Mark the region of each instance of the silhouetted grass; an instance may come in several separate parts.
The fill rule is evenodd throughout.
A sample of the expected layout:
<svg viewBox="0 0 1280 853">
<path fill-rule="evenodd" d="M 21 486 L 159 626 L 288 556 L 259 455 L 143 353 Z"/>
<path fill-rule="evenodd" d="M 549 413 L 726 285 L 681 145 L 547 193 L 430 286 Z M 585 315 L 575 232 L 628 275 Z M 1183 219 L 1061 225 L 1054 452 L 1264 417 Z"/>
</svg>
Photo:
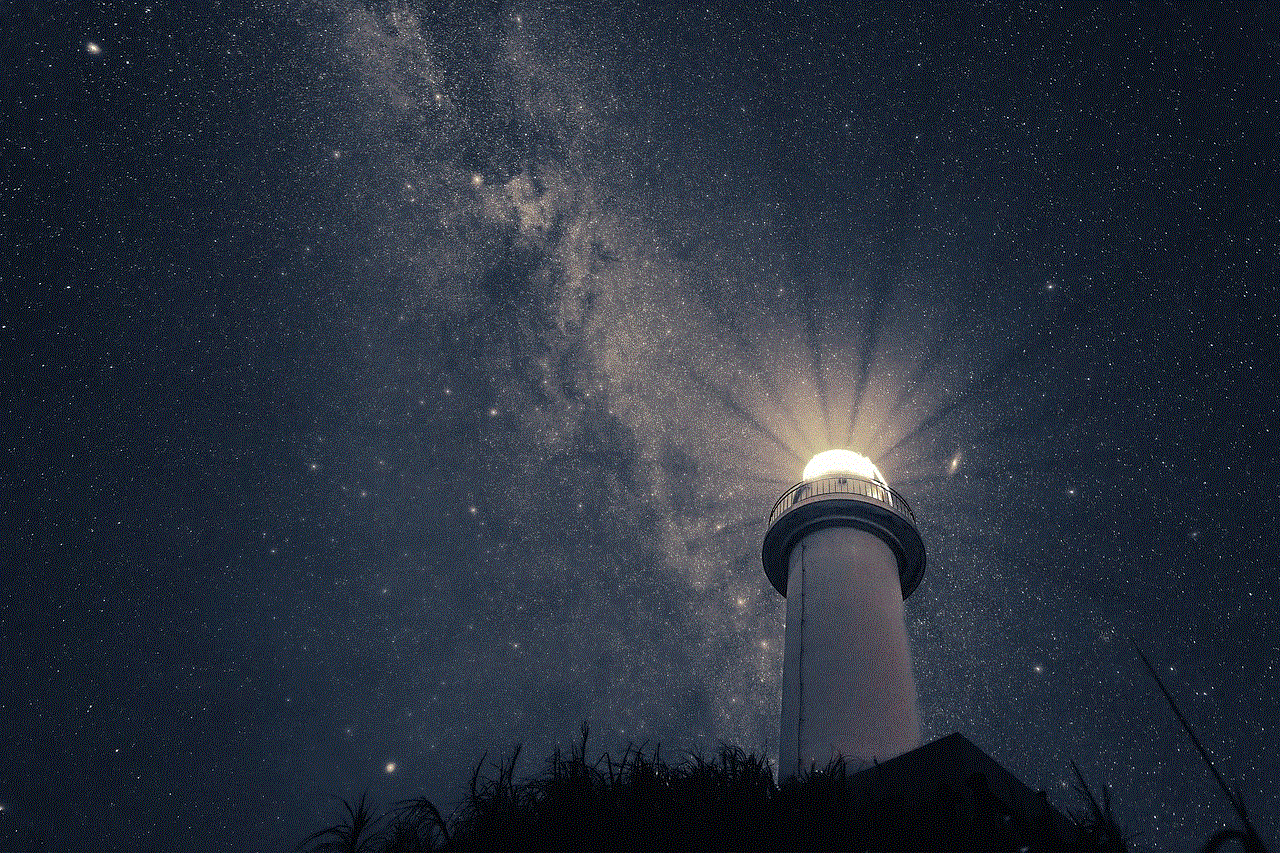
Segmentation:
<svg viewBox="0 0 1280 853">
<path fill-rule="evenodd" d="M 715 758 L 694 754 L 671 766 L 662 760 L 660 746 L 630 745 L 617 761 L 606 752 L 593 762 L 587 761 L 588 728 L 584 721 L 577 741 L 567 755 L 557 748 L 541 775 L 518 784 L 514 775 L 521 748 L 482 775 L 487 755 L 474 768 L 466 796 L 449 820 L 426 798 L 404 801 L 380 815 L 362 798 L 354 806 L 344 800 L 345 820 L 310 835 L 297 848 L 320 853 L 413 853 L 423 851 L 593 849 L 600 850 L 725 849 L 962 850 L 1034 850 L 1127 851 L 1134 835 L 1123 830 L 1114 814 L 1110 790 L 1103 785 L 1100 802 L 1074 762 L 1075 790 L 1086 808 L 1066 821 L 1045 804 L 1028 809 L 1000 800 L 981 773 L 917 792 L 876 799 L 867 776 L 849 772 L 843 759 L 778 785 L 765 757 L 723 744 Z M 1137 653 L 1234 810 L 1240 826 L 1221 829 L 1205 840 L 1200 853 L 1214 853 L 1232 842 L 1246 853 L 1268 853 L 1236 787 L 1229 785 L 1150 662 Z"/>
<path fill-rule="evenodd" d="M 355 806 L 345 800 L 340 800 L 346 812 L 345 821 L 315 832 L 298 846 L 319 853 L 323 851 L 348 851 L 352 853 L 370 853 L 382 850 L 382 834 L 376 827 L 385 820 L 385 816 L 375 815 L 373 807 L 366 803 L 367 795 L 363 795 Z"/>
<path fill-rule="evenodd" d="M 724 745 L 713 759 L 696 753 L 671 766 L 661 760 L 661 746 L 629 745 L 617 761 L 607 752 L 587 762 L 588 725 L 583 722 L 578 741 L 566 755 L 557 747 L 541 775 L 521 783 L 514 780 L 521 747 L 482 775 L 487 754 L 474 768 L 465 798 L 448 820 L 427 798 L 402 801 L 379 815 L 363 795 L 355 806 L 343 799 L 344 820 L 309 836 L 295 848 L 315 853 L 416 853 L 420 851 L 517 850 L 811 849 L 882 850 L 942 849 L 958 851 L 1034 850 L 1127 851 L 1134 836 L 1118 824 L 1106 785 L 1100 802 L 1073 761 L 1075 790 L 1086 808 L 1065 821 L 1044 804 L 1029 810 L 999 799 L 979 772 L 960 785 L 946 784 L 895 798 L 874 798 L 865 776 L 849 772 L 843 759 L 778 785 L 765 756 Z M 1240 826 L 1223 828 L 1205 840 L 1200 853 L 1214 853 L 1232 842 L 1246 853 L 1269 853 L 1247 812 L 1240 790 L 1226 781 L 1150 661 L 1138 650 L 1139 657 L 1234 810 Z"/>
<path fill-rule="evenodd" d="M 1202 853 L 1214 853 L 1229 841 L 1236 841 L 1246 853 L 1269 853 L 1256 828 L 1253 824 L 1244 803 L 1240 788 L 1229 785 L 1217 767 L 1197 734 L 1179 707 L 1156 669 L 1134 641 L 1135 650 L 1180 724 L 1234 810 L 1241 826 L 1224 828 L 1207 839 L 1201 849 Z"/>
<path fill-rule="evenodd" d="M 1088 806 L 1087 811 L 1079 814 L 1073 813 L 1069 816 L 1100 849 L 1120 851 L 1127 851 L 1136 834 L 1126 832 L 1119 824 L 1114 814 L 1109 787 L 1104 785 L 1102 789 L 1103 800 L 1100 805 L 1076 763 L 1071 762 L 1071 767 L 1076 780 L 1074 789 L 1079 797 Z"/>
<path fill-rule="evenodd" d="M 343 802 L 348 821 L 310 836 L 298 849 L 380 853 L 446 850 L 873 849 L 920 849 L 922 839 L 934 839 L 931 849 L 972 850 L 1020 850 L 1037 838 L 1035 849 L 1125 850 L 1124 840 L 1111 815 L 1109 794 L 1104 794 L 1106 805 L 1095 808 L 1108 827 L 1098 831 L 1094 819 L 1064 846 L 1045 846 L 1048 829 L 1024 826 L 965 791 L 952 792 L 927 803 L 895 803 L 876 800 L 850 786 L 851 774 L 842 760 L 778 786 L 765 756 L 722 745 L 715 757 L 691 755 L 671 766 L 662 760 L 660 746 L 630 745 L 618 759 L 607 753 L 587 761 L 588 728 L 584 722 L 578 740 L 567 754 L 557 749 L 539 776 L 520 783 L 514 777 L 520 749 L 484 770 L 485 758 L 473 770 L 466 797 L 448 821 L 428 799 L 402 802 L 375 819 L 363 799 L 355 807 Z M 921 814 L 946 816 L 920 828 Z"/>
</svg>

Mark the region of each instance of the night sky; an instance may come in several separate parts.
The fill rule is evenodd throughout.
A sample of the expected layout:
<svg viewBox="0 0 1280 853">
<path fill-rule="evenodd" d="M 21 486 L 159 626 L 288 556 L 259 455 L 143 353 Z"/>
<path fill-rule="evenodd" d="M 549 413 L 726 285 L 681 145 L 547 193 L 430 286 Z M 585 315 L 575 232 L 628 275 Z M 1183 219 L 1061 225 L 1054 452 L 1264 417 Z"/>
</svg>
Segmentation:
<svg viewBox="0 0 1280 853">
<path fill-rule="evenodd" d="M 1122 821 L 1157 850 L 1195 846 L 1231 817 L 1228 806 L 1139 663 L 1131 639 L 1149 655 L 1274 844 L 1280 831 L 1280 620 L 1277 616 L 1278 338 L 1280 15 L 1273 6 L 1116 9 L 742 6 L 679 8 L 319 2 L 240 5 L 1 2 L 3 513 L 0 517 L 0 845 L 5 849 L 281 849 L 337 818 L 335 796 L 456 802 L 476 762 L 524 742 L 524 776 L 588 720 L 594 751 L 661 742 L 666 758 L 726 741 L 776 756 L 784 606 L 759 564 L 765 514 L 816 451 L 843 446 L 866 453 L 916 508 L 930 566 L 906 609 L 926 740 L 958 730 L 1060 806 L 1073 807 L 1069 761 L 1112 789 Z"/>
</svg>

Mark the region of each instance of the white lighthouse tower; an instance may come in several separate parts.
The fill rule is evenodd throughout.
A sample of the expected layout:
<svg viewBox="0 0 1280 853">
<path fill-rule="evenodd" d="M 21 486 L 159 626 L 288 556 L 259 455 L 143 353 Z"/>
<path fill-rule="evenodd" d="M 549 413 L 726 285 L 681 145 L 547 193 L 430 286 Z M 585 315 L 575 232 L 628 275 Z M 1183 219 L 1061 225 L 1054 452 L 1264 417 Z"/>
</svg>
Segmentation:
<svg viewBox="0 0 1280 853">
<path fill-rule="evenodd" d="M 787 599 L 783 689 L 779 750 L 779 780 L 825 765 L 840 754 L 852 765 L 889 759 L 919 746 L 920 725 L 902 604 L 919 583 L 925 567 L 925 552 L 911 509 L 868 458 L 844 449 L 821 452 L 805 467 L 804 480 L 785 492 L 771 511 L 762 553 L 765 572 L 774 586 Z"/>
</svg>

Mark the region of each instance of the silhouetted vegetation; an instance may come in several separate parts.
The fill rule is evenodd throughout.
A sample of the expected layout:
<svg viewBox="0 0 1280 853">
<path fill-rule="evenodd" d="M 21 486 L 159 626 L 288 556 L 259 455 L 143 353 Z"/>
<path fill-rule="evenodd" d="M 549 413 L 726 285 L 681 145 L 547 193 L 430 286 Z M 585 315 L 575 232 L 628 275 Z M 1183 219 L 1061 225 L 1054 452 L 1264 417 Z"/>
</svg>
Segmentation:
<svg viewBox="0 0 1280 853">
<path fill-rule="evenodd" d="M 1110 797 L 1064 835 L 1060 826 L 1033 825 L 998 800 L 981 779 L 932 794 L 923 802 L 878 799 L 854 783 L 858 777 L 840 761 L 778 786 L 765 757 L 724 745 L 713 759 L 695 754 L 671 766 L 662 760 L 660 747 L 630 746 L 618 760 L 606 753 L 594 761 L 587 761 L 588 728 L 584 723 L 579 739 L 567 755 L 557 749 L 541 775 L 522 783 L 514 779 L 520 749 L 484 772 L 484 758 L 475 768 L 465 798 L 449 821 L 425 798 L 402 802 L 375 818 L 363 797 L 355 806 L 344 802 L 346 821 L 313 834 L 298 849 L 355 853 L 406 853 L 431 850 L 564 849 L 654 850 L 659 849 L 921 849 L 980 850 L 1126 850 L 1124 838 L 1111 813 Z"/>
<path fill-rule="evenodd" d="M 1115 817 L 1112 805 L 1110 788 L 1104 785 L 1102 789 L 1102 803 L 1098 801 L 1077 765 L 1072 761 L 1071 767 L 1076 780 L 1074 790 L 1088 808 L 1082 813 L 1071 813 L 1072 821 L 1096 844 L 1096 849 L 1126 851 L 1135 835 L 1124 831 Z"/>
<path fill-rule="evenodd" d="M 851 773 L 842 759 L 778 785 L 765 757 L 723 744 L 714 759 L 694 754 L 671 766 L 662 761 L 661 748 L 630 745 L 616 761 L 608 752 L 591 762 L 587 761 L 588 727 L 583 723 L 578 741 L 567 755 L 557 748 L 541 775 L 521 783 L 514 780 L 520 747 L 484 774 L 486 755 L 474 768 L 465 798 L 448 820 L 425 798 L 403 801 L 379 815 L 363 796 L 355 806 L 343 799 L 344 821 L 310 835 L 297 848 L 316 853 L 411 853 L 426 851 L 593 849 L 602 850 L 708 849 L 1021 851 L 1025 850 L 1128 851 L 1136 834 L 1126 832 L 1116 820 L 1109 788 L 1102 786 L 1100 801 L 1074 762 L 1075 790 L 1085 808 L 1065 817 L 1050 807 L 1040 791 L 1038 801 L 1016 780 L 995 792 L 988 777 L 1008 774 L 957 734 L 919 749 L 914 755 L 954 740 L 980 756 L 988 770 L 930 777 L 927 761 L 916 776 L 887 771 L 894 762 Z M 1200 853 L 1216 853 L 1228 844 L 1249 853 L 1269 853 L 1246 810 L 1240 790 L 1228 784 L 1150 661 L 1137 651 L 1165 699 L 1231 805 L 1240 826 L 1223 828 L 1205 840 Z"/>
<path fill-rule="evenodd" d="M 1209 838 L 1201 848 L 1202 853 L 1214 853 L 1229 841 L 1235 841 L 1247 853 L 1269 853 L 1249 816 L 1240 789 L 1230 785 L 1214 763 L 1207 750 L 1179 707 L 1162 679 L 1147 657 L 1137 647 L 1135 642 L 1135 650 L 1190 740 L 1234 810 L 1241 826 L 1224 828 Z"/>
</svg>

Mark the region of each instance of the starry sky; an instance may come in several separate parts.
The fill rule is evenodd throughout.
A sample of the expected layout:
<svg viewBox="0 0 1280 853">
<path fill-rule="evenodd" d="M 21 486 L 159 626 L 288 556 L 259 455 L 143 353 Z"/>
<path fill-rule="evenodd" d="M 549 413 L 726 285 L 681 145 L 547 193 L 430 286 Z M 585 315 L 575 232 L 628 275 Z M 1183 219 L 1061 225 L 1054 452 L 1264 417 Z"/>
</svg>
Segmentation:
<svg viewBox="0 0 1280 853">
<path fill-rule="evenodd" d="M 523 775 L 589 720 L 596 750 L 647 740 L 671 756 L 726 741 L 776 756 L 784 605 L 759 565 L 765 514 L 816 451 L 843 446 L 866 453 L 916 508 L 930 566 L 906 609 L 926 740 L 958 730 L 1060 806 L 1073 807 L 1069 762 L 1113 789 L 1122 821 L 1155 849 L 1198 845 L 1230 812 L 1137 659 L 1132 639 L 1151 657 L 1274 844 L 1280 824 L 1280 621 L 1277 617 L 1277 229 L 1280 15 L 1266 5 L 1119 8 L 746 5 L 685 6 L 312 2 L 2 3 L 2 440 L 0 842 L 2 849 L 280 849 L 335 818 L 335 796 L 456 802 L 475 763 L 524 743 Z"/>
</svg>

